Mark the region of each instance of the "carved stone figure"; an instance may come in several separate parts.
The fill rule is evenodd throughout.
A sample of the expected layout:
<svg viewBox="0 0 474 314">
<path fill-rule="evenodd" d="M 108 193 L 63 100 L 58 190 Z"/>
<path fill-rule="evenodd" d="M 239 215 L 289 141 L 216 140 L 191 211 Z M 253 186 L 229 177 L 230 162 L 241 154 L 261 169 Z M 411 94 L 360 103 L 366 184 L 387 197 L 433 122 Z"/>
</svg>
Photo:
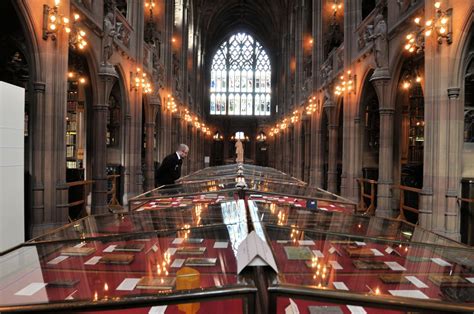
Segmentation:
<svg viewBox="0 0 474 314">
<path fill-rule="evenodd" d="M 176 53 L 173 53 L 172 57 L 173 59 L 173 74 L 175 82 L 175 90 L 178 95 L 182 94 L 181 93 L 181 87 L 180 68 L 180 63 L 178 57 Z"/>
<path fill-rule="evenodd" d="M 321 75 L 322 83 L 325 84 L 326 84 L 332 73 L 332 68 L 331 64 L 327 63 L 325 65 L 324 63 L 321 69 Z"/>
<path fill-rule="evenodd" d="M 369 36 L 369 40 L 374 40 L 374 53 L 376 64 L 378 68 L 384 68 L 388 67 L 388 50 L 387 31 L 387 27 L 383 15 L 380 13 L 375 16 L 374 23 L 373 34 Z"/>
<path fill-rule="evenodd" d="M 236 153 L 236 163 L 243 163 L 244 161 L 244 154 L 243 145 L 239 138 L 235 143 Z"/>
<path fill-rule="evenodd" d="M 333 106 L 332 96 L 329 88 L 325 88 L 323 89 L 324 93 L 324 100 L 323 107 L 329 107 Z"/>
<path fill-rule="evenodd" d="M 114 14 L 111 12 L 109 12 L 104 19 L 103 29 L 103 33 L 104 32 L 102 41 L 103 43 L 103 63 L 105 64 L 109 64 L 108 60 L 109 60 L 113 53 L 113 42 L 116 35 L 114 18 Z"/>
</svg>

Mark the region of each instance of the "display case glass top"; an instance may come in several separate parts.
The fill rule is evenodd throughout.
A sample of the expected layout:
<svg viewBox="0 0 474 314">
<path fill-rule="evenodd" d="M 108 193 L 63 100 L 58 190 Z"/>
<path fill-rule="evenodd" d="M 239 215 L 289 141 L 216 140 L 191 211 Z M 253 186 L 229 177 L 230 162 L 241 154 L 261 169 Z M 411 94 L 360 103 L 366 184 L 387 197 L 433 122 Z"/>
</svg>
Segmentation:
<svg viewBox="0 0 474 314">
<path fill-rule="evenodd" d="M 235 199 L 232 193 L 228 194 L 216 193 L 211 195 L 207 194 L 179 197 L 177 201 L 168 198 L 148 201 L 135 211 L 122 213 L 87 216 L 63 227 L 31 240 L 35 242 L 55 241 L 67 239 L 89 239 L 112 235 L 134 234 L 147 232 L 151 233 L 164 230 L 177 230 L 228 223 L 238 223 L 239 219 L 246 223 L 245 206 L 242 200 Z"/>
<path fill-rule="evenodd" d="M 49 305 L 53 308 L 70 305 L 79 302 L 93 304 L 99 302 L 124 303 L 142 298 L 160 299 L 172 296 L 187 302 L 207 291 L 207 297 L 223 295 L 231 296 L 234 292 L 236 299 L 241 298 L 243 293 L 253 293 L 254 285 L 251 279 L 237 275 L 235 254 L 237 247 L 248 231 L 246 228 L 240 229 L 240 234 L 225 224 L 211 226 L 185 229 L 183 230 L 108 236 L 94 239 L 59 241 L 44 243 L 28 243 L 0 257 L 0 309 L 5 311 L 13 307 Z M 186 296 L 181 292 L 186 290 Z"/>
<path fill-rule="evenodd" d="M 467 247 L 449 247 L 432 244 L 410 243 L 403 243 L 386 239 L 379 239 L 349 235 L 340 235 L 294 227 L 283 227 L 265 224 L 265 231 L 278 265 L 278 273 L 270 284 L 280 295 L 286 289 L 306 299 L 310 295 L 317 299 L 317 295 L 326 291 L 329 300 L 336 300 L 343 295 L 348 305 L 351 301 L 363 299 L 378 305 L 383 304 L 412 302 L 411 306 L 421 308 L 428 306 L 441 310 L 472 311 L 474 304 L 472 292 L 474 288 L 474 251 Z M 332 294 L 327 291 L 337 292 Z"/>
</svg>

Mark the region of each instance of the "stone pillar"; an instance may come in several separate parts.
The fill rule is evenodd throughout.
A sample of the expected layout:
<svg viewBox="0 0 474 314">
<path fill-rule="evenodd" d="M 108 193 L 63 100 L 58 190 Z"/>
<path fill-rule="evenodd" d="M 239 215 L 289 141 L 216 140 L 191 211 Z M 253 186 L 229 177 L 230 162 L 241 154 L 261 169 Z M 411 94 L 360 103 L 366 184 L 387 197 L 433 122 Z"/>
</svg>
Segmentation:
<svg viewBox="0 0 474 314">
<path fill-rule="evenodd" d="M 392 217 L 392 210 L 391 206 L 392 202 L 392 195 L 391 190 L 393 182 L 393 145 L 394 109 L 394 104 L 390 102 L 389 98 L 390 76 L 387 68 L 377 68 L 372 76 L 370 80 L 375 87 L 379 101 L 380 125 L 379 167 L 378 183 L 377 190 L 377 206 L 376 215 L 383 217 Z"/>
<path fill-rule="evenodd" d="M 359 115 L 354 116 L 353 136 L 354 146 L 353 150 L 354 156 L 353 160 L 351 162 L 351 171 L 347 178 L 347 182 L 351 184 L 348 188 L 348 195 L 352 200 L 357 201 L 359 200 L 360 190 L 359 185 L 356 179 L 362 177 L 362 159 L 363 149 L 362 134 L 364 126 L 360 124 L 361 120 Z M 347 196 L 344 193 L 343 196 Z"/>
<path fill-rule="evenodd" d="M 44 156 L 43 141 L 45 134 L 44 130 L 45 116 L 45 96 L 46 84 L 43 82 L 33 82 L 34 96 L 34 106 L 31 106 L 30 113 L 31 125 L 30 136 L 32 136 L 32 144 L 33 148 L 31 153 L 32 165 L 31 173 L 32 173 L 31 183 L 32 187 L 32 204 L 31 221 L 32 225 L 29 234 L 31 235 L 35 234 L 35 230 L 44 222 L 43 220 L 45 208 L 44 199 L 45 188 L 44 185 L 44 164 L 45 160 Z M 26 226 L 27 228 L 31 226 Z"/>
<path fill-rule="evenodd" d="M 310 182 L 311 186 L 316 187 L 321 187 L 321 157 L 320 159 L 321 151 L 321 147 L 320 143 L 321 133 L 319 121 L 318 121 L 320 116 L 319 113 L 313 113 L 311 116 L 311 133 L 310 144 L 311 148 L 310 167 Z"/>
<path fill-rule="evenodd" d="M 462 157 L 463 143 L 459 139 L 463 138 L 463 131 L 464 121 L 458 118 L 464 116 L 458 112 L 464 109 L 459 101 L 460 89 L 459 87 L 451 87 L 447 89 L 448 95 L 448 111 L 449 117 L 447 117 L 449 122 L 448 127 L 449 132 L 448 137 L 448 166 L 447 170 L 448 174 L 448 185 L 446 193 L 446 210 L 445 235 L 459 242 L 461 237 L 460 232 L 460 213 L 457 201 L 462 170 Z"/>
<path fill-rule="evenodd" d="M 328 153 L 329 154 L 328 159 L 328 191 L 336 194 L 337 188 L 337 150 L 338 146 L 337 139 L 338 126 L 333 124 L 328 125 L 329 130 L 329 134 Z"/>
<path fill-rule="evenodd" d="M 94 154 L 92 165 L 92 178 L 94 181 L 92 192 L 92 214 L 96 214 L 107 213 L 107 176 L 106 172 L 107 158 L 107 149 L 106 142 L 107 132 L 106 125 L 108 109 L 108 99 L 112 88 L 118 76 L 113 66 L 109 64 L 102 64 L 99 69 L 100 87 L 98 90 L 98 103 L 93 105 L 93 132 L 92 147 Z"/>
</svg>

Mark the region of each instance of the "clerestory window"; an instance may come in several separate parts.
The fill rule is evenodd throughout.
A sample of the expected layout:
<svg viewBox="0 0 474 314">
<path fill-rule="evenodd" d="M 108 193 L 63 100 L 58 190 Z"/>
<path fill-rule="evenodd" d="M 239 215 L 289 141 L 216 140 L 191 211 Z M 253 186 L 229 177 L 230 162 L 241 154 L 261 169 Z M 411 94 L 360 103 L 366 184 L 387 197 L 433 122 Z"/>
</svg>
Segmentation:
<svg viewBox="0 0 474 314">
<path fill-rule="evenodd" d="M 262 45 L 253 39 L 250 35 L 243 33 L 237 33 L 221 44 L 212 61 L 211 70 L 210 97 L 210 115 L 270 116 L 271 111 L 271 69 L 270 60 Z"/>
</svg>

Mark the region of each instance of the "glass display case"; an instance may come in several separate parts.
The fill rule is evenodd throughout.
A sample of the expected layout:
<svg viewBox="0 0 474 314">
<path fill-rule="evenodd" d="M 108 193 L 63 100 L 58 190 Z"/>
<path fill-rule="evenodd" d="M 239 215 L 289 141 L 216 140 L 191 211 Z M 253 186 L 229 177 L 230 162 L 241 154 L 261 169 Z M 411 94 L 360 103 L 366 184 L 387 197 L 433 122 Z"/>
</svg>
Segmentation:
<svg viewBox="0 0 474 314">
<path fill-rule="evenodd" d="M 75 239 L 27 243 L 1 257 L 0 264 L 0 312 L 59 311 L 63 312 L 111 309 L 126 309 L 126 313 L 151 312 L 151 307 L 165 309 L 167 313 L 192 312 L 197 309 L 202 313 L 209 313 L 216 309 L 224 309 L 230 306 L 229 313 L 253 313 L 256 290 L 252 278 L 237 274 L 235 252 L 235 234 L 230 235 L 228 226 L 223 224 L 212 226 L 171 231 L 112 235 L 79 240 Z"/>
<path fill-rule="evenodd" d="M 339 235 L 305 229 L 265 225 L 265 231 L 278 266 L 278 273 L 269 279 L 270 313 L 284 313 L 284 306 L 277 299 L 282 296 L 292 298 L 300 310 L 310 307 L 304 301 L 329 302 L 328 306 L 339 302 L 340 311 L 348 305 L 359 306 L 359 313 L 386 313 L 380 308 L 389 308 L 406 312 L 420 311 L 461 313 L 473 311 L 474 307 L 474 256 L 471 248 L 463 247 L 447 247 L 426 243 L 409 243 L 361 236 Z M 377 308 L 372 310 L 364 309 L 365 304 Z"/>
<path fill-rule="evenodd" d="M 158 188 L 131 199 L 130 212 L 88 216 L 0 254 L 0 312 L 53 311 L 91 313 L 327 313 L 474 313 L 474 249 L 401 220 L 354 215 L 354 203 L 322 190 L 288 182 L 275 183 L 235 173 L 223 177 L 200 182 L 191 181 Z M 258 259 L 246 264 L 242 252 L 251 252 L 243 243 L 254 230 L 269 253 L 256 252 Z M 219 167 L 197 171 L 196 177 L 204 180 L 206 171 L 219 174 Z M 223 166 L 222 171 L 241 170 L 234 166 Z"/>
</svg>

